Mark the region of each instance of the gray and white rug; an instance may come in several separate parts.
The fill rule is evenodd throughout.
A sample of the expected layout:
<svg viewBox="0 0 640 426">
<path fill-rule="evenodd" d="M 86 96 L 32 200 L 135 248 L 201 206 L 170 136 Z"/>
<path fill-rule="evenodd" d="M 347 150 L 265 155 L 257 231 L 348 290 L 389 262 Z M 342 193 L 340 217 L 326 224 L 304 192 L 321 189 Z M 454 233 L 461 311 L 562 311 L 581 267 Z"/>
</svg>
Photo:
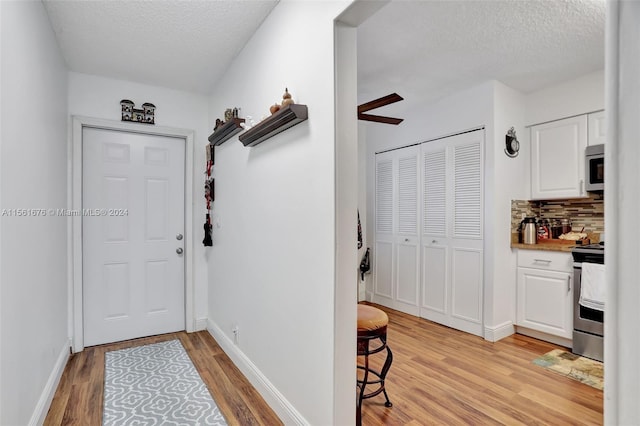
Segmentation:
<svg viewBox="0 0 640 426">
<path fill-rule="evenodd" d="M 164 342 L 114 351 L 105 353 L 105 381 L 103 425 L 108 426 L 134 425 L 138 426 L 165 425 L 177 426 L 214 425 L 228 425 L 179 340 L 172 340 Z"/>
</svg>

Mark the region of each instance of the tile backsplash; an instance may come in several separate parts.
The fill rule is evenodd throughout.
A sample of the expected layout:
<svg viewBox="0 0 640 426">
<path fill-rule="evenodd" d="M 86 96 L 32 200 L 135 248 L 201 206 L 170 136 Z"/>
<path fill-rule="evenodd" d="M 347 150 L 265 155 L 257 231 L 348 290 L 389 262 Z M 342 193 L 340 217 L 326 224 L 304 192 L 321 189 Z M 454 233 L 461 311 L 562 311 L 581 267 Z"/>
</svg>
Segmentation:
<svg viewBox="0 0 640 426">
<path fill-rule="evenodd" d="M 522 219 L 522 214 L 539 218 L 548 219 L 552 219 L 571 218 L 573 230 L 581 230 L 583 226 L 586 232 L 593 232 L 600 233 L 604 232 L 604 200 L 602 194 L 592 193 L 588 198 L 580 199 L 552 200 L 539 201 L 519 200 L 511 200 L 511 224 L 512 232 L 517 232 L 518 226 Z"/>
</svg>

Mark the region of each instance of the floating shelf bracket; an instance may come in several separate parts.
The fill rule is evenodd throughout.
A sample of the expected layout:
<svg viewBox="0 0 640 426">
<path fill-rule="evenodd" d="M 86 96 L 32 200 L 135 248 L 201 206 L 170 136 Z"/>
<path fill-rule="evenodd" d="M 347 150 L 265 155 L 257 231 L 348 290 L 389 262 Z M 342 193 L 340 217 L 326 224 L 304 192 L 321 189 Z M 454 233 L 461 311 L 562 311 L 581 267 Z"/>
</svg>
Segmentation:
<svg viewBox="0 0 640 426">
<path fill-rule="evenodd" d="M 308 110 L 306 105 L 298 104 L 292 104 L 285 107 L 268 117 L 239 136 L 239 140 L 246 146 L 250 147 L 258 144 L 283 131 L 308 119 Z"/>
<path fill-rule="evenodd" d="M 215 129 L 213 133 L 208 137 L 210 144 L 217 146 L 223 143 L 232 137 L 239 132 L 243 130 L 240 124 L 245 122 L 245 119 L 239 118 L 233 118 Z"/>
</svg>

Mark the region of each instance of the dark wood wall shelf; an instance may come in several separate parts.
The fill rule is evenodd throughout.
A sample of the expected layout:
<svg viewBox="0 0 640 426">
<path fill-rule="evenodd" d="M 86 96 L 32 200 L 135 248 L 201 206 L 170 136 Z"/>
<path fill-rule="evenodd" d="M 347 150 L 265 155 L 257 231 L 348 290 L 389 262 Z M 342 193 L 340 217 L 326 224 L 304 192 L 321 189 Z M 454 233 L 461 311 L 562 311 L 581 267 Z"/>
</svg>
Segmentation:
<svg viewBox="0 0 640 426">
<path fill-rule="evenodd" d="M 245 119 L 239 118 L 234 118 L 219 126 L 208 138 L 210 143 L 215 146 L 219 145 L 223 143 L 239 132 L 243 130 L 240 124 L 245 122 Z"/>
<path fill-rule="evenodd" d="M 254 146 L 289 128 L 307 120 L 308 116 L 308 110 L 306 105 L 298 104 L 292 104 L 278 111 L 254 126 L 239 136 L 239 140 L 246 146 Z"/>
</svg>

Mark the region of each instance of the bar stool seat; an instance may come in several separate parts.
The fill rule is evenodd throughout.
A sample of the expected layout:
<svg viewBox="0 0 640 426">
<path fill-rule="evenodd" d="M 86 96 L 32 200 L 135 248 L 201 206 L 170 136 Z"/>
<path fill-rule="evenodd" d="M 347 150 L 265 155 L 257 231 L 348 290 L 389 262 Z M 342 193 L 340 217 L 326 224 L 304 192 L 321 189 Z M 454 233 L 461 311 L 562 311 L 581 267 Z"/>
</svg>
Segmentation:
<svg viewBox="0 0 640 426">
<path fill-rule="evenodd" d="M 391 350 L 387 344 L 387 328 L 389 320 L 387 314 L 380 309 L 369 305 L 358 304 L 357 311 L 357 355 L 363 358 L 363 365 L 357 365 L 358 370 L 362 371 L 362 378 L 357 379 L 358 398 L 357 403 L 357 424 L 361 425 L 361 408 L 363 400 L 377 395 L 383 393 L 386 399 L 385 406 L 390 407 L 392 406 L 385 388 L 385 379 L 391 365 L 393 358 Z M 380 372 L 369 367 L 369 356 L 381 352 L 386 350 L 386 357 Z M 366 392 L 367 386 L 375 386 L 374 390 Z"/>
</svg>

